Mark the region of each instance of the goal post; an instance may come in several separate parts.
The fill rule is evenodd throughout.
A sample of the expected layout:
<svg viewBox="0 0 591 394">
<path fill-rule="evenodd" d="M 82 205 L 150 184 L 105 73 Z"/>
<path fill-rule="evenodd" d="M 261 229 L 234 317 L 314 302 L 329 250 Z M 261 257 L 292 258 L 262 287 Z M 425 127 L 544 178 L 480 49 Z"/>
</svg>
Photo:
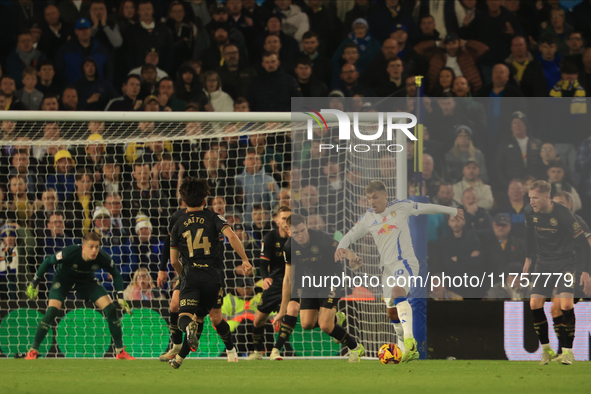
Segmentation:
<svg viewBox="0 0 591 394">
<path fill-rule="evenodd" d="M 160 290 L 155 287 L 158 264 L 167 230 L 168 217 L 179 208 L 177 192 L 179 178 L 189 176 L 208 177 L 213 191 L 207 207 L 225 216 L 239 234 L 251 259 L 257 262 L 261 246 L 261 234 L 270 226 L 272 213 L 280 204 L 289 203 L 300 209 L 302 171 L 305 167 L 309 175 L 319 177 L 326 163 L 309 156 L 311 143 L 307 138 L 310 117 L 303 113 L 129 112 L 78 112 L 0 111 L 0 224 L 3 229 L 16 229 L 13 237 L 3 237 L 4 259 L 0 274 L 0 353 L 9 357 L 27 351 L 46 306 L 47 293 L 53 273 L 48 274 L 37 301 L 26 301 L 24 290 L 44 257 L 79 241 L 84 232 L 95 231 L 102 235 L 104 249 L 112 255 L 125 280 L 126 292 L 134 308 L 134 316 L 123 316 L 124 340 L 131 354 L 140 357 L 154 357 L 167 350 L 169 343 L 167 327 L 170 289 Z M 41 347 L 50 356 L 81 357 L 101 357 L 112 352 L 111 340 L 102 315 L 89 303 L 72 295 L 66 301 L 55 326 Z M 225 286 L 230 289 L 221 310 L 233 330 L 240 354 L 252 350 L 252 319 L 260 298 L 260 277 L 244 278 L 237 269 L 240 259 L 227 244 L 225 255 Z M 339 218 L 329 223 L 328 217 L 316 217 L 315 227 L 323 225 L 337 238 L 349 230 L 358 218 L 359 199 L 363 197 L 361 185 L 371 178 L 379 178 L 381 155 L 362 156 L 353 149 L 344 154 L 337 176 L 342 178 L 344 198 L 358 207 L 350 211 L 339 205 Z M 380 345 L 395 339 L 379 295 L 351 290 L 338 306 L 349 315 L 347 323 L 353 333 L 367 346 L 370 356 L 376 356 Z M 304 332 L 298 324 L 286 353 L 306 357 L 331 357 L 339 354 L 341 347 L 317 329 Z M 384 163 L 380 169 L 391 175 L 391 186 L 397 198 L 407 198 L 406 135 L 397 128 L 391 140 L 404 148 L 392 154 L 392 167 Z M 261 168 L 273 179 L 268 191 L 244 185 L 244 156 L 250 146 L 257 152 Z M 211 324 L 206 324 L 199 351 L 193 356 L 216 357 L 225 351 Z M 356 115 L 361 133 L 374 134 L 378 127 L 378 113 L 367 112 Z M 368 243 L 361 246 L 371 270 L 377 271 L 375 249 Z M 264 339 L 269 350 L 275 334 L 269 326 Z M 326 116 L 326 128 L 335 129 L 339 126 L 337 119 Z M 110 292 L 113 287 L 105 273 L 98 276 Z M 273 196 L 270 201 L 260 195 L 268 192 Z M 351 142 L 362 142 L 353 132 Z M 345 113 L 353 125 L 354 113 Z M 357 178 L 359 185 L 344 181 Z M 252 210 L 263 212 L 254 218 Z"/>
</svg>

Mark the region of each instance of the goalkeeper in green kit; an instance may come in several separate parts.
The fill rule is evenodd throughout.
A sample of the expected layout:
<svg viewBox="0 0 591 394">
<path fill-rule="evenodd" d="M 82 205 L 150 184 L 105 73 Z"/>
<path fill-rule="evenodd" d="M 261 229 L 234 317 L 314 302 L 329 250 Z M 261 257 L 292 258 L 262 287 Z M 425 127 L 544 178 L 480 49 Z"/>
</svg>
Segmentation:
<svg viewBox="0 0 591 394">
<path fill-rule="evenodd" d="M 55 272 L 52 285 L 49 292 L 48 308 L 37 329 L 33 344 L 27 354 L 26 359 L 30 360 L 39 358 L 38 348 L 50 329 L 56 318 L 63 302 L 71 290 L 76 290 L 80 299 L 87 299 L 96 304 L 99 309 L 103 310 L 108 323 L 109 329 L 114 339 L 117 359 L 135 359 L 126 352 L 123 345 L 121 321 L 118 316 L 117 310 L 106 290 L 98 281 L 95 275 L 96 270 L 104 269 L 111 274 L 116 292 L 117 300 L 122 309 L 131 314 L 131 310 L 128 304 L 123 298 L 124 285 L 122 277 L 108 254 L 100 249 L 100 236 L 96 233 L 88 233 L 83 238 L 82 245 L 70 246 L 44 260 L 34 277 L 33 283 L 28 286 L 26 293 L 30 299 L 35 299 L 38 294 L 38 283 L 49 269 L 54 266 Z"/>
</svg>

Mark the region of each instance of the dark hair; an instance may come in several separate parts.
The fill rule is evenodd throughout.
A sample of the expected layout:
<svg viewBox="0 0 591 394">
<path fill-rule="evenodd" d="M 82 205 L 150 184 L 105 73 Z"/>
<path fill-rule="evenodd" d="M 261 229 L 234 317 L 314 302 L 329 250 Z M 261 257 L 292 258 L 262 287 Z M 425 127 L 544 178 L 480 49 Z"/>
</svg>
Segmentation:
<svg viewBox="0 0 591 394">
<path fill-rule="evenodd" d="M 95 232 L 87 232 L 83 237 L 83 244 L 87 242 L 88 241 L 93 241 L 101 243 L 100 242 L 101 238 L 99 234 Z"/>
<path fill-rule="evenodd" d="M 441 182 L 439 185 L 437 192 L 438 191 L 439 191 L 442 186 L 451 186 L 453 185 L 449 182 Z"/>
<path fill-rule="evenodd" d="M 202 206 L 206 199 L 210 193 L 210 187 L 206 179 L 201 179 L 193 177 L 186 177 L 180 187 L 179 191 L 182 201 L 184 201 L 188 207 L 193 208 Z"/>
<path fill-rule="evenodd" d="M 41 61 L 37 65 L 39 69 L 44 66 L 52 66 L 55 70 L 55 67 L 52 61 L 48 59 L 45 59 Z"/>
<path fill-rule="evenodd" d="M 88 172 L 84 171 L 77 171 L 75 175 L 75 181 L 79 181 L 80 180 L 84 177 L 87 176 L 92 180 L 93 180 L 93 176 Z"/>
<path fill-rule="evenodd" d="M 315 37 L 318 41 L 318 34 L 315 32 L 311 30 L 310 30 L 306 32 L 305 32 L 302 37 L 302 41 L 308 39 L 313 38 Z"/>
<path fill-rule="evenodd" d="M 578 70 L 579 71 L 576 65 L 570 62 L 566 62 L 561 66 L 560 71 L 561 73 L 566 74 L 578 74 Z"/>
<path fill-rule="evenodd" d="M 142 4 L 148 4 L 148 3 L 152 5 L 154 8 L 154 5 L 153 5 L 151 0 L 139 0 L 138 2 L 138 6 Z"/>
<path fill-rule="evenodd" d="M 306 224 L 307 222 L 306 218 L 304 216 L 297 214 L 293 214 L 286 220 L 290 220 L 289 221 L 288 225 L 295 227 L 302 223 Z"/>
<path fill-rule="evenodd" d="M 343 46 L 343 52 L 341 53 L 344 53 L 346 49 L 351 48 L 355 48 L 359 53 L 359 50 L 357 46 L 358 45 L 353 42 L 349 42 Z"/>
<path fill-rule="evenodd" d="M 141 77 L 139 75 L 135 74 L 129 74 L 125 79 L 123 83 L 126 84 L 128 83 L 130 79 L 134 78 L 137 79 L 140 84 L 141 84 Z"/>
<path fill-rule="evenodd" d="M 251 147 L 250 147 L 246 149 L 246 153 L 245 157 L 246 156 L 250 154 L 253 154 L 258 155 L 258 154 L 255 148 Z"/>
<path fill-rule="evenodd" d="M 538 45 L 545 44 L 543 43 L 550 45 L 556 45 L 556 41 L 554 37 L 552 35 L 548 34 L 544 34 L 539 38 Z"/>
<path fill-rule="evenodd" d="M 265 211 L 265 210 L 262 204 L 254 204 L 252 207 L 252 211 L 259 210 Z"/>
<path fill-rule="evenodd" d="M 269 57 L 273 56 L 277 56 L 277 58 L 279 58 L 277 54 L 273 52 L 267 51 L 265 51 L 262 56 L 263 59 Z"/>
<path fill-rule="evenodd" d="M 432 15 L 428 14 L 425 14 L 421 16 L 419 21 L 420 23 L 423 19 L 430 18 L 434 20 L 434 17 Z"/>
<path fill-rule="evenodd" d="M 284 212 L 291 212 L 291 208 L 287 206 L 284 205 L 280 207 L 276 210 L 277 215 L 278 214 Z"/>
<path fill-rule="evenodd" d="M 9 79 L 13 80 L 14 83 L 15 79 L 11 76 L 7 74 L 5 74 L 1 77 L 0 78 L 0 83 L 5 79 Z"/>
<path fill-rule="evenodd" d="M 387 63 L 387 65 L 388 67 L 391 62 L 401 60 L 398 56 L 395 55 L 395 56 L 389 59 Z"/>
<path fill-rule="evenodd" d="M 169 77 L 163 77 L 158 83 L 158 88 L 159 88 L 162 82 L 166 81 L 170 81 L 173 85 L 173 90 L 174 88 L 174 81 Z"/>
<path fill-rule="evenodd" d="M 559 168 L 565 170 L 565 166 L 564 165 L 560 159 L 556 160 L 554 160 L 549 163 L 548 165 L 548 169 L 555 168 Z"/>
<path fill-rule="evenodd" d="M 248 101 L 243 97 L 239 97 L 234 101 L 234 105 L 240 105 L 238 104 L 248 103 Z"/>
<path fill-rule="evenodd" d="M 161 161 L 165 161 L 164 160 L 168 161 L 172 161 L 173 159 L 173 157 L 171 153 L 169 152 L 163 152 L 161 155 Z"/>
<path fill-rule="evenodd" d="M 297 61 L 296 63 L 296 67 L 301 64 L 302 65 L 308 66 L 312 67 L 312 63 L 311 59 L 307 56 L 300 56 Z"/>
<path fill-rule="evenodd" d="M 53 94 L 49 93 L 48 93 L 44 95 L 42 99 L 42 104 L 46 99 L 50 99 L 55 98 L 57 100 L 58 100 L 57 96 Z"/>
</svg>

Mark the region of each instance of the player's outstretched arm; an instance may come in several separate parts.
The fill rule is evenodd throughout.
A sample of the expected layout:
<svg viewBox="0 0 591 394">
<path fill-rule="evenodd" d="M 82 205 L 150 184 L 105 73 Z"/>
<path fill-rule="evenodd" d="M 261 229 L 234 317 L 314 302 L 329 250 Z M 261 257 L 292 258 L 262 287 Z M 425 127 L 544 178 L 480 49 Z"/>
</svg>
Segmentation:
<svg viewBox="0 0 591 394">
<path fill-rule="evenodd" d="M 43 279 L 47 271 L 57 263 L 56 255 L 51 255 L 44 260 L 35 274 L 31 284 L 30 283 L 26 290 L 26 295 L 31 299 L 35 299 L 38 294 L 38 285 L 40 280 Z"/>
<path fill-rule="evenodd" d="M 435 204 L 420 203 L 410 202 L 412 206 L 412 214 L 416 216 L 416 215 L 427 214 L 446 214 L 463 219 L 464 217 L 464 213 L 462 209 L 449 207 L 441 205 Z"/>
<path fill-rule="evenodd" d="M 363 262 L 361 258 L 357 256 L 355 252 L 354 252 L 349 249 L 344 249 L 344 252 L 342 252 L 344 258 L 345 258 L 350 261 L 349 262 L 349 267 L 355 271 L 359 269 L 363 264 Z M 339 252 L 339 250 L 336 251 L 335 254 Z"/>
<path fill-rule="evenodd" d="M 242 267 L 244 271 L 246 276 L 253 276 L 253 269 L 252 265 L 249 261 L 241 241 L 235 234 L 229 226 L 224 229 L 223 233 L 228 239 L 230 244 L 234 250 L 238 253 L 242 260 Z"/>
<path fill-rule="evenodd" d="M 340 260 L 344 257 L 345 250 L 352 244 L 362 237 L 366 235 L 369 231 L 363 224 L 360 219 L 347 233 L 340 241 L 334 256 L 336 262 Z"/>
<path fill-rule="evenodd" d="M 177 248 L 171 246 L 170 251 L 170 255 L 171 263 L 175 271 L 179 276 L 182 275 L 182 265 L 180 262 L 179 256 L 180 254 Z"/>
<path fill-rule="evenodd" d="M 170 258 L 170 234 L 165 239 L 160 262 L 159 266 L 159 270 L 157 280 L 157 285 L 159 288 L 163 288 L 168 280 L 167 264 Z"/>
</svg>

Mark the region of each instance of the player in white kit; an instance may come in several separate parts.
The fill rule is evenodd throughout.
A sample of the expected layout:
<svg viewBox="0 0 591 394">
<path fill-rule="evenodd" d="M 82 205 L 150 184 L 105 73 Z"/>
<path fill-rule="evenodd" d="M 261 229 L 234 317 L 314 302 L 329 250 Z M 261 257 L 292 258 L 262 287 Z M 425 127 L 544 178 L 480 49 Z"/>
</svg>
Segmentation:
<svg viewBox="0 0 591 394">
<path fill-rule="evenodd" d="M 415 281 L 410 278 L 419 276 L 419 262 L 414 252 L 408 221 L 411 215 L 430 214 L 446 214 L 463 219 L 463 210 L 434 204 L 424 204 L 406 200 L 398 200 L 388 201 L 386 186 L 382 181 L 374 180 L 369 183 L 365 190 L 366 195 L 371 206 L 350 231 L 343 237 L 338 246 L 335 255 L 335 261 L 343 258 L 350 245 L 370 232 L 376 244 L 380 255 L 380 266 L 382 270 L 382 283 L 384 290 L 384 300 L 386 304 L 388 316 L 394 325 L 397 336 L 397 343 L 403 353 L 402 362 L 407 362 L 419 358 L 417 343 L 413 336 L 412 315 L 412 309 L 406 297 Z"/>
</svg>

